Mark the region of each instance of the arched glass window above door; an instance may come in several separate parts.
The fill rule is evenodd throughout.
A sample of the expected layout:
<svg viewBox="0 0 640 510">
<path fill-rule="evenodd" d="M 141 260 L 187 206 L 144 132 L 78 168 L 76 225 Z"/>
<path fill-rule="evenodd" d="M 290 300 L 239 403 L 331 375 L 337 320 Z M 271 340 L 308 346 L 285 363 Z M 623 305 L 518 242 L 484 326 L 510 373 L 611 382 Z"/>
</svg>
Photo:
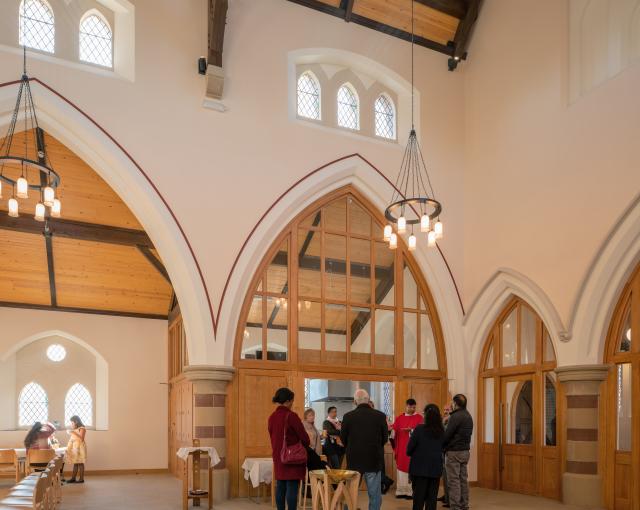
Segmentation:
<svg viewBox="0 0 640 510">
<path fill-rule="evenodd" d="M 432 298 L 415 262 L 404 245 L 399 245 L 397 250 L 390 250 L 383 239 L 382 217 L 353 188 L 344 188 L 333 193 L 309 207 L 290 223 L 275 241 L 253 279 L 242 310 L 236 342 L 236 362 L 249 366 L 279 363 L 306 365 L 368 367 L 384 370 L 418 371 L 427 370 L 436 375 L 447 369 L 440 325 Z"/>
</svg>

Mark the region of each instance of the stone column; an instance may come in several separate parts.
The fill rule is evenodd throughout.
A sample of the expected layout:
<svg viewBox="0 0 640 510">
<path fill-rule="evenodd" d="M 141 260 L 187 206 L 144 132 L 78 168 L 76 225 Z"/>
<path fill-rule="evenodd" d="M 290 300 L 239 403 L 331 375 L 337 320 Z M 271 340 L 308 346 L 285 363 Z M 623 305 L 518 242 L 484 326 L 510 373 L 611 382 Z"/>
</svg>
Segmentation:
<svg viewBox="0 0 640 510">
<path fill-rule="evenodd" d="M 227 455 L 226 432 L 226 414 L 225 410 L 228 382 L 233 378 L 234 368 L 230 367 L 216 366 L 195 365 L 184 368 L 184 375 L 193 385 L 193 439 L 200 439 L 200 445 L 215 447 L 222 461 L 215 467 L 213 473 L 213 486 L 214 502 L 220 502 L 229 498 L 229 475 L 225 460 Z M 206 485 L 206 470 L 202 470 L 203 478 L 201 487 Z"/>
<path fill-rule="evenodd" d="M 566 433 L 566 466 L 562 478 L 562 486 L 563 502 L 568 505 L 599 507 L 603 506 L 602 475 L 598 470 L 599 432 L 599 398 L 601 382 L 608 377 L 609 365 L 582 365 L 556 368 L 556 372 L 566 394 L 566 413 L 565 417 Z"/>
</svg>

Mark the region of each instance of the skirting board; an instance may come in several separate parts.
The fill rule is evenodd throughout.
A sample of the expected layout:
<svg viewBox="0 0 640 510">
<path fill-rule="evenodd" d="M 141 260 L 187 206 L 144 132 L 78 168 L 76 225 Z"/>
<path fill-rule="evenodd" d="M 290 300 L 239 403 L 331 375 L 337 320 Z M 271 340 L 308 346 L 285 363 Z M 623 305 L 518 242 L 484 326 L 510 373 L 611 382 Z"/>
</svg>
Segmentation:
<svg viewBox="0 0 640 510">
<path fill-rule="evenodd" d="M 85 471 L 85 476 L 106 476 L 113 475 L 111 476 L 122 475 L 133 475 L 156 474 L 169 474 L 169 469 L 130 469 L 126 470 L 89 470 Z M 65 469 L 64 474 L 67 475 L 71 475 L 73 471 Z"/>
</svg>

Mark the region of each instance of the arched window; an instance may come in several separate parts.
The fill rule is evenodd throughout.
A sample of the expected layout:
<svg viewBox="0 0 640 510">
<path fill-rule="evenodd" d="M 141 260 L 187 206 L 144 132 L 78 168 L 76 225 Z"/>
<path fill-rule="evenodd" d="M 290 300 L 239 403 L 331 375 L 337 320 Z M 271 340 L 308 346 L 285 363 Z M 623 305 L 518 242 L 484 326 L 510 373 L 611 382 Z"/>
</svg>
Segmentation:
<svg viewBox="0 0 640 510">
<path fill-rule="evenodd" d="M 34 382 L 30 382 L 20 391 L 18 402 L 18 410 L 19 418 L 18 423 L 20 427 L 30 426 L 39 421 L 43 423 L 48 421 L 48 401 L 47 394 L 42 386 Z"/>
<path fill-rule="evenodd" d="M 112 31 L 107 22 L 100 16 L 96 14 L 89 14 L 84 17 L 80 23 L 79 46 L 79 56 L 80 60 L 86 62 L 106 67 L 112 67 L 113 63 L 113 36 Z"/>
<path fill-rule="evenodd" d="M 393 103 L 389 97 L 383 94 L 376 99 L 374 107 L 375 113 L 375 134 L 380 137 L 390 139 L 395 139 L 396 135 L 395 122 L 395 111 Z"/>
<path fill-rule="evenodd" d="M 412 258 L 402 242 L 392 251 L 383 239 L 383 221 L 355 190 L 345 187 L 304 210 L 275 241 L 254 278 L 242 311 L 236 343 L 236 360 L 242 366 L 284 364 L 364 367 L 396 373 L 419 374 L 435 378 L 446 377 L 446 362 L 441 330 L 431 295 Z"/>
<path fill-rule="evenodd" d="M 359 102 L 357 94 L 350 84 L 344 84 L 339 89 L 337 95 L 337 116 L 338 126 L 354 130 L 359 130 Z"/>
<path fill-rule="evenodd" d="M 75 383 L 68 391 L 65 398 L 65 423 L 69 423 L 72 416 L 76 415 L 80 417 L 84 425 L 88 426 L 92 426 L 93 422 L 93 407 L 91 394 L 86 387 L 79 383 Z"/>
<path fill-rule="evenodd" d="M 321 116 L 320 99 L 320 86 L 317 80 L 313 74 L 309 72 L 304 72 L 299 78 L 297 84 L 297 110 L 298 116 L 316 120 L 320 120 Z"/>
<path fill-rule="evenodd" d="M 24 0 L 20 3 L 19 12 L 19 44 L 31 48 L 50 53 L 54 53 L 55 43 L 55 29 L 53 9 L 43 0 Z"/>
</svg>

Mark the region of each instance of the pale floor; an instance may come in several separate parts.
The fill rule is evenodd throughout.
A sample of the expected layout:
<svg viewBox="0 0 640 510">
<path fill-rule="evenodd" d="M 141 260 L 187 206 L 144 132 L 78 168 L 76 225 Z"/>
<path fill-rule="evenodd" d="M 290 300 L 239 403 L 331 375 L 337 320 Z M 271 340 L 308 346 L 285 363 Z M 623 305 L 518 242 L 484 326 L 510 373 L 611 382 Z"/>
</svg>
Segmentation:
<svg viewBox="0 0 640 510">
<path fill-rule="evenodd" d="M 181 510 L 180 490 L 182 482 L 169 475 L 128 475 L 126 476 L 99 476 L 88 478 L 84 485 L 68 485 L 63 488 L 63 502 L 59 510 Z M 497 491 L 475 488 L 471 488 L 471 505 L 473 510 L 536 510 L 540 509 L 551 510 L 557 509 L 568 510 L 576 510 L 576 507 L 565 506 L 557 501 Z M 237 499 L 214 506 L 215 510 L 271 510 L 270 502 L 259 505 L 245 499 Z M 411 502 L 404 500 L 397 500 L 392 496 L 385 496 L 382 508 L 390 510 L 411 510 Z M 0 497 L 13 485 L 10 480 L 0 479 Z M 366 494 L 362 496 L 359 506 L 362 510 L 367 510 Z"/>
</svg>

